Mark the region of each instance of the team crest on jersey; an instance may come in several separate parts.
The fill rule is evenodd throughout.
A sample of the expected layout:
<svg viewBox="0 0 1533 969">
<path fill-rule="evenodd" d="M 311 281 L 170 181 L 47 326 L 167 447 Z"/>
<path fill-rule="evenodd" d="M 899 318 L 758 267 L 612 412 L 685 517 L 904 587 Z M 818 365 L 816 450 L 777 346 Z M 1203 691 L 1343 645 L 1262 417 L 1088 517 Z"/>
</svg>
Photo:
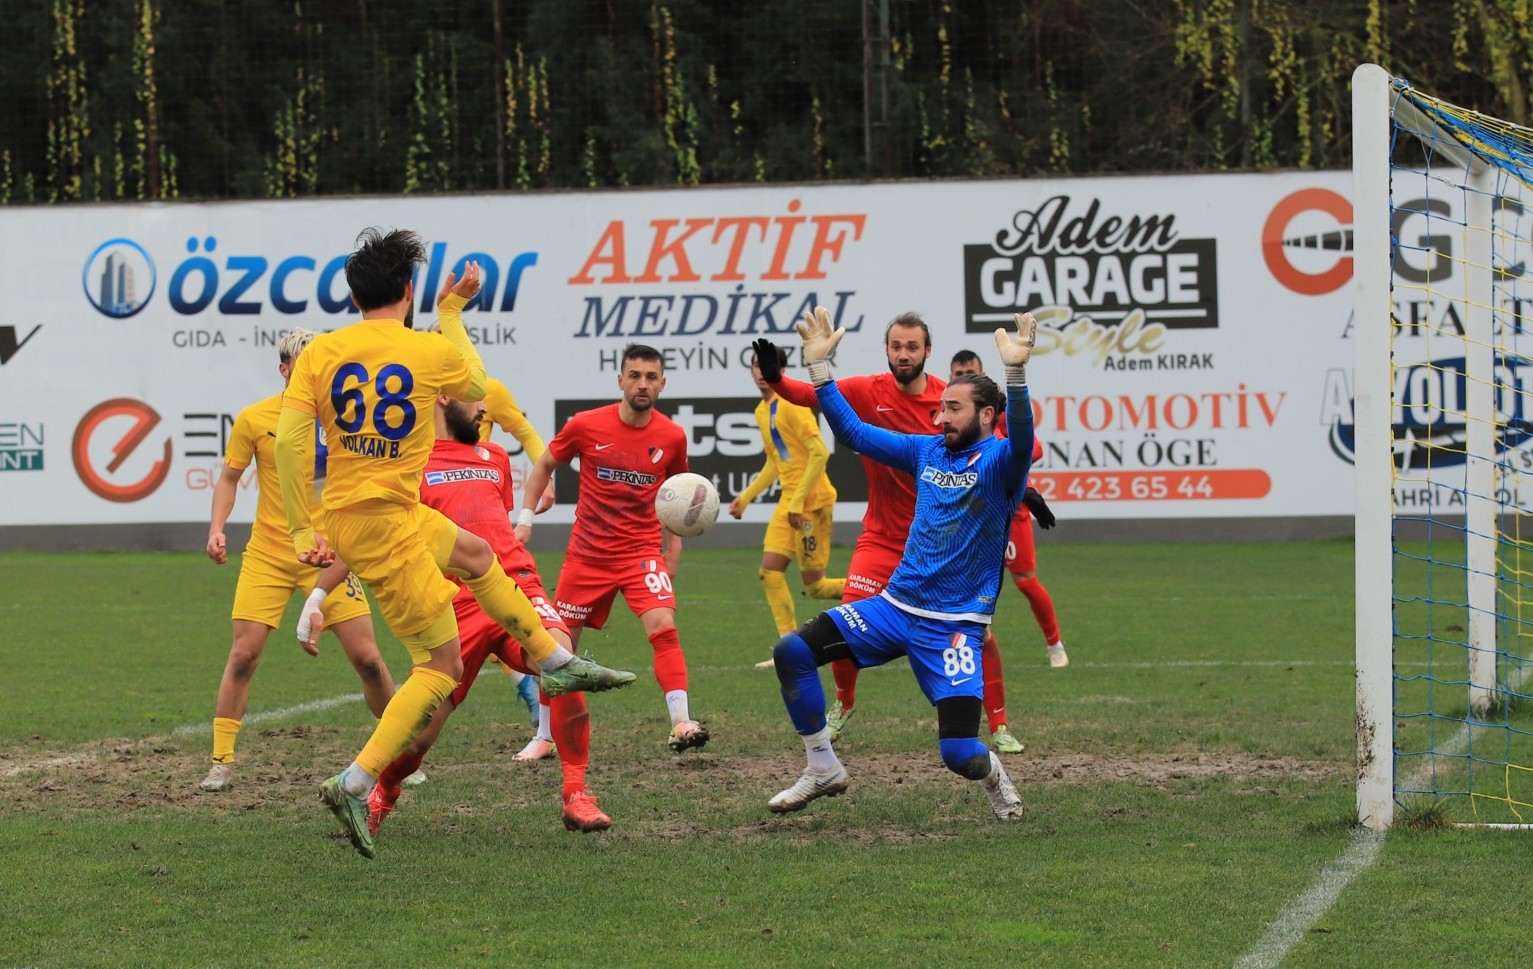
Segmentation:
<svg viewBox="0 0 1533 969">
<path fill-rule="evenodd" d="M 982 455 L 980 452 L 976 452 L 967 460 L 966 467 L 971 467 L 980 459 Z"/>
<path fill-rule="evenodd" d="M 474 448 L 475 454 L 482 460 L 490 461 L 490 455 L 487 449 L 477 444 Z"/>
<path fill-rule="evenodd" d="M 648 450 L 652 464 L 658 464 L 663 459 L 665 452 L 664 448 L 651 447 Z"/>
</svg>

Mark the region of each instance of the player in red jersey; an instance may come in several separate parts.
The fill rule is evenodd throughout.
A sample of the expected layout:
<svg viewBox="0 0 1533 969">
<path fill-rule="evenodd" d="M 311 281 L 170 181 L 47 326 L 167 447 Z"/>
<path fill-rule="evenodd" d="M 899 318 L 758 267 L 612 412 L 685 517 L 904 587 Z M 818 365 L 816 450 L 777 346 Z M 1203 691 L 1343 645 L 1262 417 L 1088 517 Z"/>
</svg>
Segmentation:
<svg viewBox="0 0 1533 969">
<path fill-rule="evenodd" d="M 1064 668 L 1068 661 L 1050 594 L 1037 576 L 1036 553 L 1032 525 L 1035 516 L 1041 528 L 1048 529 L 1055 524 L 1056 518 L 1039 492 L 1029 485 L 1010 525 L 1004 564 L 1017 587 L 1025 596 L 1045 638 L 1046 654 L 1052 668 Z M 982 667 L 984 679 L 984 708 L 992 736 L 992 746 L 1000 752 L 1019 753 L 1025 746 L 1009 732 L 1003 668 L 998 644 L 988 628 L 982 646 Z M 950 361 L 950 380 L 962 374 L 984 375 L 983 365 L 977 354 L 969 350 L 959 350 Z M 1033 462 L 1040 460 L 1043 452 L 1041 442 L 1035 438 Z M 1003 414 L 996 425 L 996 436 L 1007 435 Z"/>
<path fill-rule="evenodd" d="M 579 494 L 574 525 L 555 593 L 555 605 L 577 643 L 584 627 L 603 628 L 615 596 L 620 591 L 653 646 L 655 671 L 672 724 L 668 745 L 677 752 L 706 745 L 710 732 L 690 716 L 687 669 L 676 626 L 673 578 L 679 565 L 682 541 L 661 528 L 653 504 L 662 481 L 688 469 L 686 431 L 654 407 L 666 384 L 662 357 L 654 347 L 631 343 L 623 352 L 618 382 L 623 398 L 615 404 L 580 412 L 570 418 L 550 443 L 526 482 L 524 505 L 517 518 L 516 535 L 525 543 L 530 536 L 536 502 L 557 467 L 580 458 Z"/>
<path fill-rule="evenodd" d="M 931 351 L 929 327 L 917 313 L 905 313 L 895 318 L 886 328 L 885 345 L 888 373 L 838 378 L 840 392 L 861 420 L 896 432 L 939 435 L 943 432 L 936 420 L 946 382 L 924 370 Z M 863 456 L 869 492 L 863 528 L 853 552 L 842 596 L 843 605 L 881 593 L 901 558 L 914 514 L 915 490 L 911 476 Z M 832 662 L 837 697 L 826 714 L 832 740 L 838 737 L 854 710 L 858 668 L 850 659 Z M 783 376 L 778 366 L 762 366 L 763 377 L 784 400 L 803 406 L 815 406 L 817 402 L 812 384 Z M 776 347 L 765 339 L 754 344 L 758 361 L 776 363 Z"/>
<path fill-rule="evenodd" d="M 509 456 L 499 445 L 480 441 L 480 426 L 486 412 L 484 403 L 464 403 L 439 395 L 435 410 L 436 439 L 427 463 L 420 492 L 422 502 L 489 543 L 506 572 L 534 606 L 544 628 L 564 647 L 571 648 L 570 634 L 547 597 L 532 556 L 515 535 L 507 516 L 515 507 Z M 373 834 L 392 810 L 401 793 L 401 782 L 419 767 L 452 712 L 464 702 L 483 664 L 491 654 L 512 669 L 536 677 L 539 668 L 518 642 L 484 612 L 466 587 L 452 601 L 460 632 L 463 673 L 459 684 L 408 749 L 385 768 L 368 798 L 368 827 Z M 584 694 L 574 693 L 548 699 L 552 731 L 561 751 L 563 821 L 567 829 L 589 832 L 609 829 L 611 822 L 584 788 L 589 754 L 589 720 Z"/>
</svg>

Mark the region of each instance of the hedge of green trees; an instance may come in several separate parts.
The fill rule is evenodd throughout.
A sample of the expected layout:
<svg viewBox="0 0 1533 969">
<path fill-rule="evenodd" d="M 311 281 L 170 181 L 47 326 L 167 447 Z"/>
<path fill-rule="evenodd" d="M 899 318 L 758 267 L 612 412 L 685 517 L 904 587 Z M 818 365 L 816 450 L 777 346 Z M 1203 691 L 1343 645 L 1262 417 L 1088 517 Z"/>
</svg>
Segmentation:
<svg viewBox="0 0 1533 969">
<path fill-rule="evenodd" d="M 1079 173 L 1345 167 L 1349 164 L 1349 77 L 1358 62 L 1375 61 L 1440 97 L 1525 124 L 1533 38 L 1529 0 L 762 0 L 468 0 L 452 4 L 390 0 L 6 0 L 0 90 L 0 202 L 239 198 L 886 178 L 946 178 Z"/>
</svg>

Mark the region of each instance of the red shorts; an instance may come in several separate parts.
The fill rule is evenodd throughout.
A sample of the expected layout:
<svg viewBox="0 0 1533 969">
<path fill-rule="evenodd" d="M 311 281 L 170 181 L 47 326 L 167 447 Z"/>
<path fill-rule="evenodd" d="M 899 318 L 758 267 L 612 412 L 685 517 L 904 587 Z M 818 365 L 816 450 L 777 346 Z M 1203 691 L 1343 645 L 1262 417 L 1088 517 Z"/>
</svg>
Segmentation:
<svg viewBox="0 0 1533 969">
<path fill-rule="evenodd" d="M 842 599 L 843 604 L 852 602 L 878 595 L 885 587 L 890 577 L 902 558 L 902 550 L 892 549 L 885 545 L 859 539 L 849 564 Z"/>
<path fill-rule="evenodd" d="M 536 675 L 524 656 L 522 645 L 480 607 L 466 587 L 453 601 L 459 629 L 463 675 L 452 696 L 455 706 L 463 703 L 484 662 L 492 653 L 509 667 L 531 675 Z M 513 568 L 520 563 L 513 559 L 501 559 L 510 575 L 535 608 L 545 629 L 568 633 L 568 629 L 551 603 L 535 569 Z M 532 561 L 531 554 L 525 552 L 528 566 Z"/>
<path fill-rule="evenodd" d="M 620 559 L 598 562 L 569 556 L 565 559 L 554 595 L 555 605 L 561 618 L 569 625 L 602 629 L 606 623 L 616 593 L 621 592 L 630 610 L 637 616 L 656 608 L 676 609 L 676 600 L 671 577 L 659 557 Z"/>
<path fill-rule="evenodd" d="M 1011 521 L 1004 561 L 1006 569 L 1014 574 L 1018 574 L 1036 571 L 1036 554 L 1031 516 L 1026 507 L 1021 505 Z"/>
</svg>

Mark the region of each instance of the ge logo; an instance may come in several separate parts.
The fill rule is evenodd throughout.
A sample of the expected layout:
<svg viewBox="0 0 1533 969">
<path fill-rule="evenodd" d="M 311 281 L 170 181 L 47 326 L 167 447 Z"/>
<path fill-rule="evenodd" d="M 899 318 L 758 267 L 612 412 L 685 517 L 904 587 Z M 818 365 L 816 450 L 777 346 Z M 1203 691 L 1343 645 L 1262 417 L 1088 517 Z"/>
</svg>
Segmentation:
<svg viewBox="0 0 1533 969">
<path fill-rule="evenodd" d="M 1295 293 L 1313 296 L 1324 295 L 1338 290 L 1350 281 L 1353 273 L 1353 209 L 1350 201 L 1336 192 L 1325 189 L 1311 188 L 1295 192 L 1281 200 L 1268 216 L 1261 233 L 1261 246 L 1266 266 L 1276 281 Z"/>
<path fill-rule="evenodd" d="M 135 470 L 127 482 L 117 480 L 118 473 L 161 421 L 160 415 L 144 401 L 127 398 L 117 398 L 98 404 L 85 414 L 74 432 L 71 450 L 73 464 L 80 479 L 91 492 L 108 501 L 124 503 L 138 501 L 153 493 L 165 480 L 171 467 L 172 441 L 167 437 L 158 458 L 141 475 Z"/>
</svg>

